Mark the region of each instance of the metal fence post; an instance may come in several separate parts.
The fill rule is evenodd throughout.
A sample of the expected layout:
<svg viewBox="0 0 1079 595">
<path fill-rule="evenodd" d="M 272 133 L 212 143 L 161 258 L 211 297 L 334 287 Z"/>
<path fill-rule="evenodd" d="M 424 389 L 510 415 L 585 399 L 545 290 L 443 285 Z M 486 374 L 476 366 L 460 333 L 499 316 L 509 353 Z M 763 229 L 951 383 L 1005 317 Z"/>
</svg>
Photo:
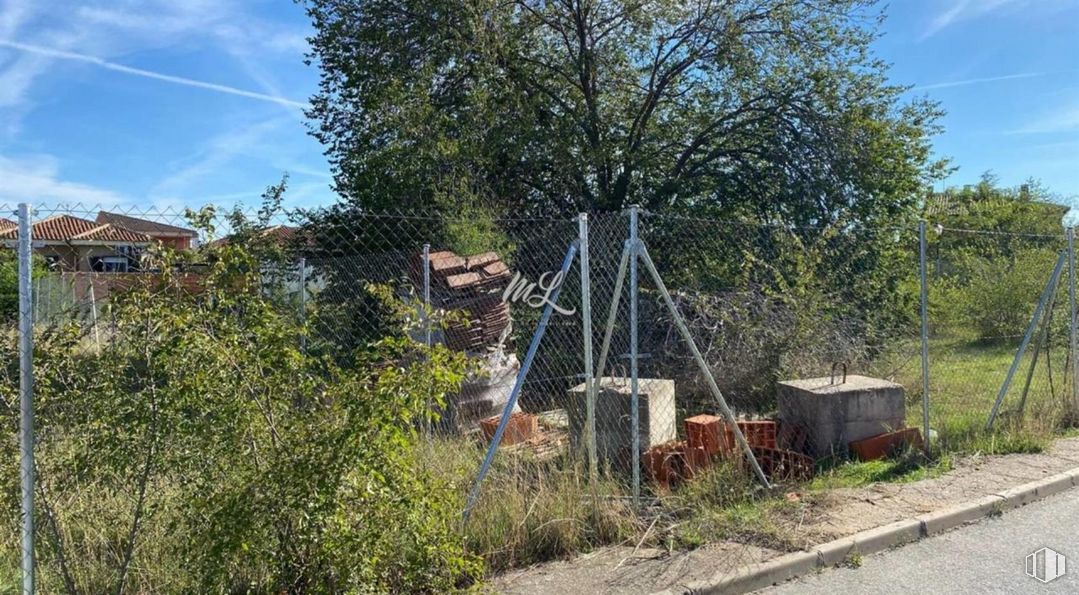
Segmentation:
<svg viewBox="0 0 1079 595">
<path fill-rule="evenodd" d="M 23 595 L 32 595 L 35 591 L 34 560 L 34 453 L 33 406 L 32 402 L 33 386 L 32 352 L 33 348 L 32 273 L 31 209 L 29 204 L 23 203 L 18 206 L 18 267 L 19 323 L 20 387 L 20 430 L 22 538 L 22 560 Z"/>
<path fill-rule="evenodd" d="M 489 444 L 483 461 L 468 497 L 462 516 L 464 522 L 468 520 L 470 513 L 478 498 L 480 487 L 490 467 L 503 436 L 510 417 L 517 402 L 530 369 L 548 326 L 549 322 L 565 283 L 559 283 L 554 289 L 543 310 L 510 394 L 502 412 L 499 424 Z M 579 249 L 578 242 L 574 241 L 569 247 L 560 268 L 560 278 L 565 279 L 569 271 Z"/>
<path fill-rule="evenodd" d="M 594 486 L 598 475 L 598 468 L 596 438 L 596 386 L 593 376 L 593 333 L 591 317 L 591 300 L 588 215 L 582 212 L 579 216 L 579 244 L 581 283 L 583 349 L 585 376 L 586 414 L 586 445 L 589 464 L 589 475 Z"/>
<path fill-rule="evenodd" d="M 1079 412 L 1079 369 L 1076 358 L 1079 353 L 1079 318 L 1077 318 L 1077 310 L 1076 289 L 1077 281 L 1074 236 L 1075 227 L 1068 227 L 1067 235 L 1069 262 L 1069 291 L 1070 313 L 1070 360 L 1072 364 L 1072 381 L 1073 393 L 1072 397 L 1073 415 Z"/>
<path fill-rule="evenodd" d="M 423 272 L 423 309 L 424 343 L 427 350 L 427 357 L 429 357 L 432 344 L 432 336 L 430 320 L 430 243 L 425 243 L 422 250 Z M 427 438 L 430 439 L 432 430 L 431 418 L 427 417 L 424 423 Z M 426 404 L 426 410 L 430 416 L 432 408 L 432 395 L 429 389 Z"/>
<path fill-rule="evenodd" d="M 424 315 L 425 346 L 429 349 L 432 344 L 432 335 L 430 321 L 430 289 L 431 285 L 430 280 L 430 244 L 426 242 L 423 246 L 423 293 Z"/>
<path fill-rule="evenodd" d="M 630 208 L 630 228 L 629 232 L 632 251 L 630 255 L 630 328 L 631 390 L 631 409 L 633 502 L 635 507 L 639 507 L 640 501 L 640 461 L 641 457 L 640 446 L 638 357 L 638 263 L 639 259 L 638 238 L 638 206 L 633 204 Z"/>
<path fill-rule="evenodd" d="M 930 431 L 929 408 L 930 393 L 929 370 L 929 336 L 928 311 L 927 260 L 926 223 L 923 219 L 919 224 L 919 250 L 920 294 L 921 340 L 921 355 L 923 402 L 923 440 L 925 455 L 930 456 Z"/>
<path fill-rule="evenodd" d="M 298 263 L 299 305 L 298 303 L 299 313 L 299 321 L 302 326 L 306 321 L 306 288 L 307 284 L 306 273 L 306 257 L 300 257 Z M 306 352 L 306 328 L 301 332 L 300 341 L 301 352 Z"/>
</svg>

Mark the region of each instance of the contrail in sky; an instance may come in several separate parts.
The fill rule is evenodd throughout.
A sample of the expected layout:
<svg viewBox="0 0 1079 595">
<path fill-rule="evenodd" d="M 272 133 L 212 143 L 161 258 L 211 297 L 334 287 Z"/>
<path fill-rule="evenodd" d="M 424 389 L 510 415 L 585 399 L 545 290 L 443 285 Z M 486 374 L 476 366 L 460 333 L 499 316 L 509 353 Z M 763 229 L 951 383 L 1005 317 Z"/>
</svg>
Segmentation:
<svg viewBox="0 0 1079 595">
<path fill-rule="evenodd" d="M 288 107 L 304 109 L 309 107 L 309 103 L 292 100 L 287 98 L 250 91 L 234 87 L 183 77 L 170 75 L 115 63 L 94 56 L 8 40 L 0 40 L 0 46 L 38 55 L 59 59 L 82 62 L 117 72 L 185 86 L 192 87 L 274 103 Z"/>
</svg>

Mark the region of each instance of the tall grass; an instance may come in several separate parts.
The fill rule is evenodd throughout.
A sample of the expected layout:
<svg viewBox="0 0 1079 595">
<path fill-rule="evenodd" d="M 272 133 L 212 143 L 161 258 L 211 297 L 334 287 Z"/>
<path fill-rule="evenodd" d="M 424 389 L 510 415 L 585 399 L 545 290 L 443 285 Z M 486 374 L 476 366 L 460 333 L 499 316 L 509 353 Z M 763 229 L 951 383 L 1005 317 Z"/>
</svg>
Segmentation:
<svg viewBox="0 0 1079 595">
<path fill-rule="evenodd" d="M 630 538 L 639 531 L 638 519 L 627 502 L 620 482 L 602 478 L 593 489 L 584 464 L 565 455 L 545 462 L 526 452 L 500 452 L 481 487 L 480 494 L 468 520 L 462 524 L 463 537 L 470 552 L 482 556 L 490 572 L 569 556 Z M 457 438 L 435 438 L 423 445 L 423 459 L 432 471 L 458 490 L 462 506 L 478 471 L 484 452 L 477 443 Z"/>
</svg>

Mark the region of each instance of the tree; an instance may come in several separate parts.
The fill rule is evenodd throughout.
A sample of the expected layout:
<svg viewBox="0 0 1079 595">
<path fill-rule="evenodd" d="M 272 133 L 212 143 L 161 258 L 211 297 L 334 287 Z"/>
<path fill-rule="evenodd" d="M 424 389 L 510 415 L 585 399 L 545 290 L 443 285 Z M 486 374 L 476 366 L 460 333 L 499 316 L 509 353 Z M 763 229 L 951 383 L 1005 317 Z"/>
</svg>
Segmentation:
<svg viewBox="0 0 1079 595">
<path fill-rule="evenodd" d="M 919 191 L 940 165 L 930 163 L 930 139 L 941 111 L 931 101 L 900 102 L 904 88 L 887 83 L 887 68 L 869 49 L 882 17 L 872 13 L 870 0 L 554 0 L 405 0 L 306 0 L 315 29 L 310 60 L 321 68 L 320 90 L 312 101 L 313 134 L 327 147 L 344 212 L 395 207 L 482 205 L 516 213 L 574 213 L 581 210 L 614 210 L 636 202 L 653 210 L 689 209 L 758 220 L 817 225 L 851 217 L 860 221 L 892 220 L 913 211 Z"/>
</svg>

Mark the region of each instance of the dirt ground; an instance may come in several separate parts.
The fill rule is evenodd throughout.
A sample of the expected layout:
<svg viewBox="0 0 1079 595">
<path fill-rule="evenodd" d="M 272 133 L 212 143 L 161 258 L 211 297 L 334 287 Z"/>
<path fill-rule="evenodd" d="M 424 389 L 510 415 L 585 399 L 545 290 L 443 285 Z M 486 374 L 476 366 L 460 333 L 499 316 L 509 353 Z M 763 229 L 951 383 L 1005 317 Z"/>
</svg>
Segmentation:
<svg viewBox="0 0 1079 595">
<path fill-rule="evenodd" d="M 1047 453 L 992 456 L 969 456 L 955 459 L 952 470 L 936 478 L 909 483 L 883 483 L 854 488 L 844 488 L 811 494 L 803 498 L 791 522 L 791 536 L 795 543 L 808 547 L 861 531 L 966 502 L 1079 466 L 1079 438 L 1059 439 Z M 770 559 L 785 552 L 732 542 L 712 543 L 690 552 L 648 548 L 636 549 L 631 545 L 604 548 L 572 560 L 547 563 L 507 573 L 492 579 L 488 585 L 494 592 L 520 594 L 555 593 L 648 593 L 728 573 L 738 567 Z"/>
</svg>

